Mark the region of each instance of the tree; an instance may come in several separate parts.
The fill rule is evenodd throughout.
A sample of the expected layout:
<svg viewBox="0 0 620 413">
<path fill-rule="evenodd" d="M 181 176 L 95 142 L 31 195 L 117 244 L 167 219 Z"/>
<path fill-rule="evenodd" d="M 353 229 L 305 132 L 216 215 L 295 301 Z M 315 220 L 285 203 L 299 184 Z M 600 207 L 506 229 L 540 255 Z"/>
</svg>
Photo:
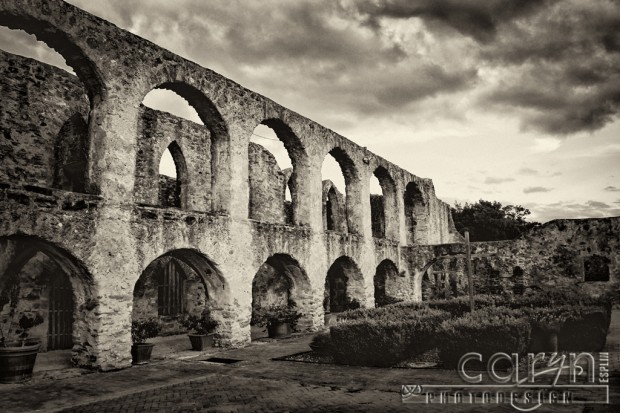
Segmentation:
<svg viewBox="0 0 620 413">
<path fill-rule="evenodd" d="M 456 228 L 460 233 L 464 234 L 465 229 L 469 231 L 471 241 L 491 241 L 515 239 L 531 228 L 540 224 L 533 222 L 527 222 L 526 217 L 530 215 L 530 211 L 520 205 L 510 205 L 502 206 L 501 202 L 493 201 L 486 201 L 482 199 L 478 202 L 471 204 L 467 203 L 463 206 L 457 202 L 452 210 L 453 220 Z"/>
</svg>

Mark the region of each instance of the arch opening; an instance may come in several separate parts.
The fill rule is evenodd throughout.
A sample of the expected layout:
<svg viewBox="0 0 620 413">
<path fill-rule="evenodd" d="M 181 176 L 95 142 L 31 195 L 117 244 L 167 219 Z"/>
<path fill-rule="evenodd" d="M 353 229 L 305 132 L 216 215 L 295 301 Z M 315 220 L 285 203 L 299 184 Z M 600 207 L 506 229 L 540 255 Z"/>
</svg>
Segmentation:
<svg viewBox="0 0 620 413">
<path fill-rule="evenodd" d="M 307 157 L 301 142 L 288 125 L 278 119 L 267 119 L 255 128 L 250 139 L 248 149 L 248 195 L 249 200 L 248 211 L 248 218 L 264 222 L 292 224 L 298 223 L 299 210 L 297 190 L 298 186 L 298 170 L 307 166 Z"/>
<path fill-rule="evenodd" d="M 325 313 L 338 313 L 344 311 L 361 307 L 365 302 L 364 283 L 362 274 L 358 266 L 351 258 L 343 256 L 335 260 L 330 267 L 325 280 L 324 299 L 323 305 Z"/>
<path fill-rule="evenodd" d="M 356 194 L 359 188 L 357 188 L 359 181 L 357 170 L 351 158 L 340 147 L 334 147 L 325 157 L 322 166 L 321 172 L 323 183 L 323 221 L 325 230 L 331 230 L 346 233 L 359 233 L 359 216 L 358 205 L 355 205 Z M 328 215 L 342 219 L 342 225 L 335 219 L 328 218 Z M 345 192 L 340 192 L 339 187 L 343 187 Z M 329 224 L 333 220 L 333 225 Z M 333 187 L 334 191 L 330 192 Z"/>
<path fill-rule="evenodd" d="M 426 207 L 424 198 L 418 185 L 414 182 L 408 182 L 404 195 L 405 219 L 407 238 L 407 243 L 410 245 L 423 241 L 422 233 L 423 225 L 426 220 Z"/>
<path fill-rule="evenodd" d="M 306 273 L 297 260 L 287 254 L 274 254 L 263 263 L 256 273 L 252 281 L 252 340 L 263 338 L 267 336 L 267 332 L 264 326 L 257 325 L 260 321 L 262 315 L 273 309 L 288 309 L 297 311 L 301 316 L 295 327 L 295 331 L 306 331 L 312 327 L 312 299 L 310 282 Z"/>
<path fill-rule="evenodd" d="M 0 237 L 0 327 L 2 335 L 7 342 L 18 339 L 23 330 L 19 327 L 23 323 L 34 324 L 27 335 L 41 342 L 40 352 L 58 351 L 64 362 L 57 368 L 64 368 L 68 365 L 79 367 L 95 367 L 96 358 L 91 345 L 97 341 L 98 326 L 93 324 L 97 307 L 96 294 L 94 281 L 84 265 L 74 256 L 66 250 L 38 237 L 21 235 Z"/>
<path fill-rule="evenodd" d="M 187 208 L 187 195 L 189 186 L 187 168 L 185 158 L 177 142 L 173 141 L 164 152 L 160 160 L 159 167 L 158 183 L 159 187 L 158 204 L 165 207 Z"/>
<path fill-rule="evenodd" d="M 226 322 L 225 315 L 228 310 L 230 291 L 227 283 L 216 264 L 205 255 L 195 249 L 176 249 L 168 252 L 153 260 L 144 270 L 134 286 L 133 298 L 132 321 L 151 320 L 156 320 L 161 328 L 160 335 L 182 334 L 186 332 L 181 323 L 182 318 L 188 315 L 199 315 L 208 310 L 212 316 L 219 324 L 216 330 L 215 340 L 218 345 L 230 337 L 229 327 Z"/>
<path fill-rule="evenodd" d="M 398 239 L 398 211 L 396 195 L 396 186 L 388 170 L 379 165 L 375 170 L 370 179 L 370 204 L 372 233 L 373 237 L 380 238 Z"/>
<path fill-rule="evenodd" d="M 230 181 L 229 154 L 229 138 L 227 126 L 213 102 L 201 91 L 195 87 L 180 81 L 163 83 L 148 92 L 142 100 L 143 109 L 140 120 L 136 172 L 136 198 L 142 203 L 151 204 L 157 200 L 157 192 L 152 191 L 150 181 L 158 176 L 159 156 L 172 141 L 183 148 L 201 148 L 185 154 L 186 177 L 180 176 L 178 172 L 179 163 L 175 160 L 177 167 L 177 179 L 186 179 L 186 184 L 192 183 L 180 205 L 186 203 L 186 207 L 198 210 L 223 212 L 227 210 L 230 200 L 230 190 L 227 186 Z M 170 149 L 171 154 L 175 158 L 175 153 Z"/>
<path fill-rule="evenodd" d="M 406 293 L 412 288 L 408 285 L 408 280 L 404 277 L 400 277 L 398 269 L 395 263 L 389 259 L 385 259 L 378 265 L 373 279 L 374 283 L 374 289 L 375 307 L 381 307 L 387 305 L 396 303 L 407 299 Z"/>
<path fill-rule="evenodd" d="M 89 182 L 89 152 L 91 147 L 89 128 L 91 110 L 99 103 L 103 90 L 103 84 L 95 66 L 61 29 L 55 28 L 48 22 L 41 22 L 31 17 L 20 15 L 21 11 L 15 13 L 0 10 L 0 55 L 2 62 L 0 68 L 3 84 L 0 91 L 8 103 L 12 99 L 27 103 L 27 105 L 2 105 L 4 115 L 0 121 L 0 129 L 5 130 L 5 137 L 13 143 L 4 147 L 3 162 L 0 168 L 0 182 L 22 182 L 32 185 L 81 193 L 94 192 Z"/>
</svg>

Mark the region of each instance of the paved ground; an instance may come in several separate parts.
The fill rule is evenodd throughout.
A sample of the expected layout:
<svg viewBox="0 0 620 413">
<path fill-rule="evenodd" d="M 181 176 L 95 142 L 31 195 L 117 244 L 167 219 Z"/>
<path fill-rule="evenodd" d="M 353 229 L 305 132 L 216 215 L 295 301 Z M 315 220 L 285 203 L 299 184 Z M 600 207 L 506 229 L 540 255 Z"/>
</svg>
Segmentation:
<svg viewBox="0 0 620 413">
<path fill-rule="evenodd" d="M 454 371 L 434 369 L 385 369 L 326 365 L 271 360 L 272 358 L 309 350 L 310 336 L 300 336 L 276 342 L 256 342 L 245 349 L 199 353 L 188 351 L 189 342 L 177 337 L 158 339 L 153 363 L 120 371 L 107 373 L 88 373 L 75 369 L 53 372 L 39 371 L 30 383 L 15 385 L 0 385 L 0 412 L 58 411 L 73 412 L 298 412 L 309 411 L 326 412 L 461 411 L 474 412 L 516 411 L 508 406 L 437 406 L 403 405 L 399 391 L 402 384 L 458 384 Z M 589 412 L 620 412 L 620 311 L 615 311 L 608 343 L 611 366 L 615 371 L 611 385 L 613 406 L 595 406 L 584 408 Z M 536 411 L 574 412 L 584 411 L 583 406 L 560 407 L 550 408 L 546 406 Z M 243 360 L 233 364 L 222 364 L 200 361 L 212 356 Z"/>
</svg>

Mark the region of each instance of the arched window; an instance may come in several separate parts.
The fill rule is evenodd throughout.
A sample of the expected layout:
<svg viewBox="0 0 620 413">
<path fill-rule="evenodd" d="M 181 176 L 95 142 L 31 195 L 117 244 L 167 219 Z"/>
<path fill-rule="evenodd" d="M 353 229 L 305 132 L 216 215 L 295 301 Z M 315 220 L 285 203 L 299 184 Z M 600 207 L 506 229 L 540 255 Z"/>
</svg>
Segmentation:
<svg viewBox="0 0 620 413">
<path fill-rule="evenodd" d="M 265 222 L 295 224 L 297 205 L 297 177 L 296 172 L 299 165 L 306 162 L 305 152 L 300 141 L 286 124 L 278 119 L 267 119 L 255 128 L 250 138 L 248 150 L 248 188 L 249 194 L 248 217 L 252 219 Z"/>
<path fill-rule="evenodd" d="M 321 172 L 323 183 L 323 213 L 324 229 L 328 230 L 332 230 L 332 225 L 328 225 L 328 222 L 333 222 L 333 230 L 342 232 L 359 233 L 360 225 L 359 206 L 355 202 L 355 195 L 359 189 L 358 175 L 353 162 L 346 152 L 338 147 L 334 147 L 325 157 L 322 166 Z M 336 218 L 336 216 L 341 217 L 342 221 L 341 226 Z M 327 214 L 331 214 L 331 218 L 327 220 Z M 338 204 L 333 200 L 339 198 Z"/>
<path fill-rule="evenodd" d="M 407 235 L 407 241 L 409 245 L 422 241 L 423 239 L 421 232 L 423 228 L 421 224 L 425 223 L 427 218 L 424 198 L 418 186 L 415 182 L 410 182 L 406 187 L 404 197 L 405 215 L 405 219 Z"/>
<path fill-rule="evenodd" d="M 187 195 L 187 170 L 184 157 L 179 146 L 176 142 L 172 142 L 164 152 L 160 161 L 159 168 L 159 205 L 170 207 L 185 208 Z"/>
</svg>

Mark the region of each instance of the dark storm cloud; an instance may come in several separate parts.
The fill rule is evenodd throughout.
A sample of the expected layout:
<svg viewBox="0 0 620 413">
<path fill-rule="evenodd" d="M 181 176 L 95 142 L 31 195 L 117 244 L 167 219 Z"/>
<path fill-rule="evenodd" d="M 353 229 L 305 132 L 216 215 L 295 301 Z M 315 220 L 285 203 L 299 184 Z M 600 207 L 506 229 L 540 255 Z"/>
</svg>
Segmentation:
<svg viewBox="0 0 620 413">
<path fill-rule="evenodd" d="M 503 80 L 490 86 L 479 102 L 482 107 L 495 106 L 500 110 L 513 109 L 521 119 L 523 127 L 561 136 L 583 131 L 598 130 L 616 118 L 620 109 L 620 5 L 613 1 L 584 2 L 575 0 L 549 1 L 426 0 L 413 2 L 405 0 L 368 0 L 357 4 L 358 11 L 375 30 L 389 30 L 389 20 L 418 18 L 424 21 L 430 30 L 442 34 L 449 30 L 454 30 L 475 40 L 478 46 L 467 52 L 478 56 L 479 66 L 497 70 Z M 446 35 L 441 41 L 451 41 Z"/>
<path fill-rule="evenodd" d="M 536 187 L 527 187 L 523 189 L 523 191 L 525 194 L 534 193 L 540 193 L 549 192 L 553 190 L 553 188 L 549 188 L 538 186 L 534 186 Z"/>
<path fill-rule="evenodd" d="M 524 128 L 561 136 L 583 131 L 595 131 L 617 118 L 620 100 L 620 5 L 610 0 L 587 2 L 576 0 L 537 1 L 533 0 L 344 0 L 247 2 L 235 0 L 178 0 L 149 0 L 92 2 L 88 0 L 68 0 L 74 4 L 231 78 L 292 108 L 317 118 L 333 116 L 333 107 L 340 108 L 349 121 L 374 116 L 389 116 L 402 119 L 436 113 L 459 113 L 459 102 L 468 109 L 509 111 L 519 118 Z M 476 89 L 475 94 L 429 106 L 429 98 L 452 95 Z M 398 22 L 416 32 L 408 37 L 394 29 Z"/>
<path fill-rule="evenodd" d="M 382 1 L 365 1 L 357 3 L 358 11 L 365 17 L 367 24 L 376 28 L 380 27 L 380 18 L 387 18 L 405 19 L 413 17 L 419 17 L 435 25 L 444 26 L 454 29 L 481 42 L 491 41 L 495 36 L 500 24 L 531 13 L 539 8 L 543 7 L 547 2 L 538 0 L 421 0 L 417 1 L 403 0 L 386 0 Z"/>
<path fill-rule="evenodd" d="M 135 1 L 113 0 L 96 3 L 84 0 L 69 1 L 176 52 L 225 75 L 296 110 L 306 112 L 311 104 L 325 112 L 327 100 L 333 106 L 360 116 L 408 114 L 410 104 L 435 96 L 462 90 L 474 85 L 477 75 L 476 67 L 465 68 L 446 66 L 406 49 L 402 41 L 372 30 L 361 21 L 349 4 L 328 0 L 291 2 L 278 0 L 258 2 L 189 0 L 174 2 L 161 0 Z"/>
<path fill-rule="evenodd" d="M 620 192 L 620 188 L 613 186 L 608 186 L 604 188 L 605 191 L 616 192 Z"/>
<path fill-rule="evenodd" d="M 481 56 L 490 66 L 502 68 L 505 77 L 483 98 L 483 103 L 516 109 L 520 114 L 523 126 L 559 136 L 572 134 L 577 132 L 598 130 L 617 118 L 620 107 L 620 50 L 617 46 L 620 34 L 620 6 L 609 1 L 591 2 L 561 1 L 527 19 L 506 26 L 498 32 L 495 42 L 481 46 Z"/>
</svg>

